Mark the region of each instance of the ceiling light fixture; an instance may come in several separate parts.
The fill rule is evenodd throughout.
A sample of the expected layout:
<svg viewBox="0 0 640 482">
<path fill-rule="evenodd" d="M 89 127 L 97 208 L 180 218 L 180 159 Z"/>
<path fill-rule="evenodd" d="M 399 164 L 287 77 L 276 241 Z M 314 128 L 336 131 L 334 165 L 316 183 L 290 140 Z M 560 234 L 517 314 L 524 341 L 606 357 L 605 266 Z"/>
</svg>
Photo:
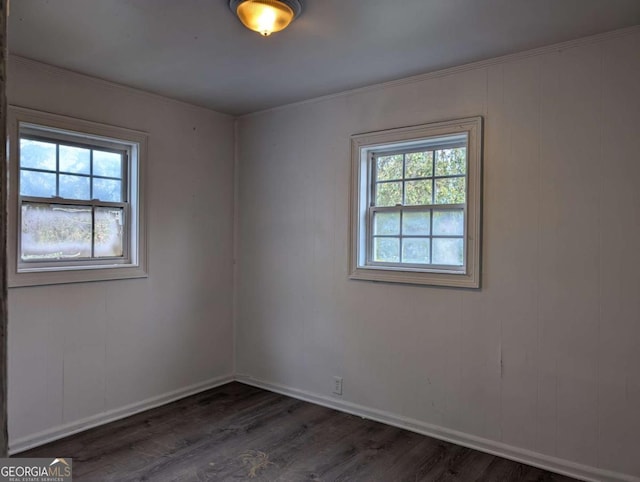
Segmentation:
<svg viewBox="0 0 640 482">
<path fill-rule="evenodd" d="M 264 36 L 269 36 L 271 33 L 280 31 L 286 28 L 302 11 L 302 0 L 229 0 L 229 8 L 235 13 L 243 24 L 248 28 L 259 33 Z"/>
</svg>

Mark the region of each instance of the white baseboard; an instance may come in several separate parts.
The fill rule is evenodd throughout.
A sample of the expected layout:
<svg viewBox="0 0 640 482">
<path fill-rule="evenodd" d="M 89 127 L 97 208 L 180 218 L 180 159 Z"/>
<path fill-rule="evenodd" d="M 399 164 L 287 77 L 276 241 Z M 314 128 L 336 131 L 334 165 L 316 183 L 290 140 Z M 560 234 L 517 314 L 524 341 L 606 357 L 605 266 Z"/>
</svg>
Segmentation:
<svg viewBox="0 0 640 482">
<path fill-rule="evenodd" d="M 207 390 L 230 382 L 235 379 L 231 374 L 223 377 L 218 377 L 169 392 L 121 407 L 100 413 L 80 420 L 65 424 L 31 435 L 10 441 L 9 454 L 13 455 L 21 452 L 74 434 L 85 430 L 137 414 Z"/>
<path fill-rule="evenodd" d="M 323 406 L 411 431 L 431 437 L 487 453 L 586 481 L 595 482 L 639 482 L 640 478 L 629 475 L 601 469 L 576 463 L 498 442 L 423 422 L 339 399 L 260 380 L 246 375 L 236 375 L 235 379 L 239 382 Z"/>
<path fill-rule="evenodd" d="M 336 398 L 257 379 L 246 375 L 230 375 L 215 378 L 122 407 L 105 412 L 15 440 L 10 441 L 9 454 L 13 455 L 21 452 L 74 434 L 85 430 L 111 422 L 220 386 L 235 380 L 242 383 L 376 421 L 477 450 L 589 482 L 640 482 L 640 478 L 577 463 L 460 432 Z"/>
</svg>

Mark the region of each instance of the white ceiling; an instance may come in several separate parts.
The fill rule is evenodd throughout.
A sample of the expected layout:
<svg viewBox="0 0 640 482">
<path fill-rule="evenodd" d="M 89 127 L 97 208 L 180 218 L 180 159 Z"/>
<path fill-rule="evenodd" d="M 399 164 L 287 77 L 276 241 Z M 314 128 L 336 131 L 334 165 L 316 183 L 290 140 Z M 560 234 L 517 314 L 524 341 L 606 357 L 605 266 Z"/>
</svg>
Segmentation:
<svg viewBox="0 0 640 482">
<path fill-rule="evenodd" d="M 492 57 L 633 25 L 640 24 L 640 0 L 306 0 L 303 14 L 286 30 L 265 39 L 245 29 L 228 9 L 228 0 L 12 0 L 9 24 L 9 48 L 12 53 L 94 76 L 158 93 L 233 114 L 242 114 L 304 99 Z"/>
</svg>

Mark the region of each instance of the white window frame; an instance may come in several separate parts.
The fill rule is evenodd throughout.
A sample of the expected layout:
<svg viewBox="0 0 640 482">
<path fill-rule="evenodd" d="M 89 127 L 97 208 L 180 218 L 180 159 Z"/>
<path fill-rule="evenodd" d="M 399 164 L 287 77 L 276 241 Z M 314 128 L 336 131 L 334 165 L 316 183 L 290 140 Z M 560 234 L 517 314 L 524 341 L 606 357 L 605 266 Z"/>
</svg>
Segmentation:
<svg viewBox="0 0 640 482">
<path fill-rule="evenodd" d="M 148 137 L 145 133 L 132 130 L 9 105 L 8 115 L 9 185 L 8 220 L 8 283 L 10 287 L 56 284 L 147 277 L 144 173 Z M 122 203 L 64 200 L 54 197 L 46 200 L 51 204 L 105 206 L 123 207 L 125 220 L 123 256 L 115 258 L 97 258 L 69 261 L 26 262 L 21 260 L 21 202 L 42 202 L 43 198 L 21 197 L 19 189 L 20 169 L 19 151 L 21 133 L 51 141 L 65 143 L 74 142 L 92 147 L 116 149 L 125 152 L 127 165 L 123 177 L 125 198 Z"/>
<path fill-rule="evenodd" d="M 351 189 L 349 279 L 468 288 L 480 287 L 482 166 L 482 116 L 474 117 L 355 135 L 351 137 Z M 464 263 L 462 267 L 439 266 L 402 263 L 377 263 L 372 260 L 372 211 L 382 209 L 373 207 L 371 199 L 373 187 L 372 159 L 379 154 L 412 151 L 418 148 L 436 149 L 457 136 L 460 140 L 466 137 L 467 157 L 466 189 L 464 237 Z M 395 209 L 411 210 L 411 207 L 403 206 Z"/>
</svg>

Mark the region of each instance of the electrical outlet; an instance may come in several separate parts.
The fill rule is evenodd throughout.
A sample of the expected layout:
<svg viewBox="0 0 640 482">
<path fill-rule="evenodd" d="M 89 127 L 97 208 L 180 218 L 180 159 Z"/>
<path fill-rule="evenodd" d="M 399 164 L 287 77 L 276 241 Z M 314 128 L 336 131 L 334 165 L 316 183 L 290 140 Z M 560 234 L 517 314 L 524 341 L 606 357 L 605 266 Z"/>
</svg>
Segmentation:
<svg viewBox="0 0 640 482">
<path fill-rule="evenodd" d="M 334 383 L 333 388 L 333 393 L 338 395 L 342 395 L 343 379 L 340 377 L 334 377 L 333 379 Z"/>
</svg>

